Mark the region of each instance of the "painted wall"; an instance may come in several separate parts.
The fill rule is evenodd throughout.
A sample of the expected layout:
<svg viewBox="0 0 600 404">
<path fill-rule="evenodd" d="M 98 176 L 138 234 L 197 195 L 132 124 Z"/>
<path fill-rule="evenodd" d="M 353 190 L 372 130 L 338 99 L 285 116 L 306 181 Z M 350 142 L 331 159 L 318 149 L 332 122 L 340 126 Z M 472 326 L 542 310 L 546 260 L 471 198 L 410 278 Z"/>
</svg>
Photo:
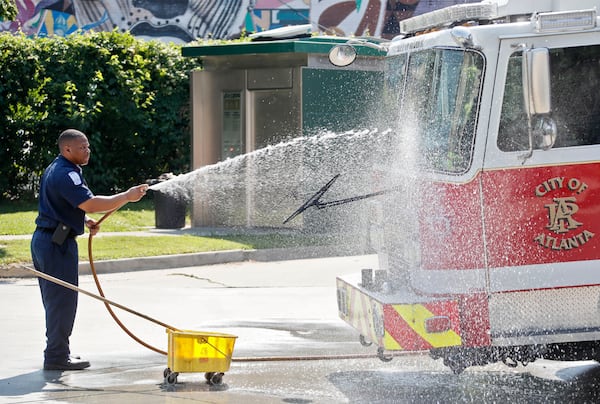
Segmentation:
<svg viewBox="0 0 600 404">
<path fill-rule="evenodd" d="M 67 35 L 77 30 L 111 31 L 115 28 L 122 32 L 129 31 L 136 37 L 153 38 L 180 43 L 188 42 L 198 37 L 202 38 L 212 36 L 218 38 L 224 38 L 234 32 L 238 32 L 243 23 L 248 4 L 248 0 L 96 0 L 16 0 L 19 13 L 15 22 L 2 22 L 0 29 L 14 31 L 21 29 L 25 34 L 41 36 L 52 35 Z"/>
<path fill-rule="evenodd" d="M 399 34 L 399 21 L 437 9 L 457 4 L 461 4 L 479 1 L 480 0 L 311 0 L 311 14 L 314 24 L 316 23 L 320 31 L 345 36 L 372 36 L 390 39 Z"/>
<path fill-rule="evenodd" d="M 226 38 L 236 36 L 243 29 L 249 32 L 257 32 L 289 25 L 312 23 L 315 30 L 343 35 L 367 35 L 390 38 L 397 34 L 399 20 L 448 5 L 469 2 L 469 0 L 167 0 L 15 0 L 19 11 L 16 21 L 5 21 L 0 23 L 0 31 L 22 31 L 30 36 L 67 35 L 78 30 L 110 31 L 117 29 L 122 32 L 129 31 L 137 37 L 162 40 L 166 42 L 185 43 L 198 38 Z"/>
</svg>

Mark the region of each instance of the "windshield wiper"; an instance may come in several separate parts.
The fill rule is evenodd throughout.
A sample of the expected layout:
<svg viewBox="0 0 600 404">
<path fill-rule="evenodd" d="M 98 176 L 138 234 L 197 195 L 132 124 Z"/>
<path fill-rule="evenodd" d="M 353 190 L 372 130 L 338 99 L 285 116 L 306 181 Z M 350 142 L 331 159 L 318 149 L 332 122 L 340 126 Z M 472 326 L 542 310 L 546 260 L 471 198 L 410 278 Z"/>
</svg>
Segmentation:
<svg viewBox="0 0 600 404">
<path fill-rule="evenodd" d="M 342 174 L 337 174 L 320 189 L 314 194 L 292 214 L 288 218 L 283 221 L 284 225 L 312 206 L 316 207 L 318 209 L 323 209 L 329 207 L 336 206 L 369 198 L 394 191 L 394 189 L 390 190 L 384 190 L 363 195 L 336 200 L 323 202 L 320 199 L 328 190 L 339 177 Z"/>
</svg>

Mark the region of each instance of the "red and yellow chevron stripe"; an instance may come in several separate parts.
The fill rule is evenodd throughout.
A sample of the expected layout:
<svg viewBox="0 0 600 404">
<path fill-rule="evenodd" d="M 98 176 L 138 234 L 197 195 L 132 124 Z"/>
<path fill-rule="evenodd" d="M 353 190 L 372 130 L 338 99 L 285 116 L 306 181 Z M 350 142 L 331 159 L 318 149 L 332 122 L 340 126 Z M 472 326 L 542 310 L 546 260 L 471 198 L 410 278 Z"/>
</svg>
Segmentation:
<svg viewBox="0 0 600 404">
<path fill-rule="evenodd" d="M 459 326 L 460 325 L 457 301 L 437 301 L 425 304 L 387 304 L 383 306 L 385 333 L 382 346 L 387 350 L 408 350 L 413 351 L 452 346 L 462 345 Z M 427 332 L 425 325 L 427 320 L 438 316 L 447 317 L 451 328 L 442 332 Z"/>
<path fill-rule="evenodd" d="M 427 302 L 384 303 L 376 298 L 377 294 L 369 292 L 339 278 L 337 282 L 339 311 L 340 317 L 356 329 L 367 339 L 388 350 L 398 350 L 419 351 L 452 346 L 483 346 L 489 344 L 488 325 L 485 295 L 458 296 L 444 300 L 438 299 Z"/>
</svg>

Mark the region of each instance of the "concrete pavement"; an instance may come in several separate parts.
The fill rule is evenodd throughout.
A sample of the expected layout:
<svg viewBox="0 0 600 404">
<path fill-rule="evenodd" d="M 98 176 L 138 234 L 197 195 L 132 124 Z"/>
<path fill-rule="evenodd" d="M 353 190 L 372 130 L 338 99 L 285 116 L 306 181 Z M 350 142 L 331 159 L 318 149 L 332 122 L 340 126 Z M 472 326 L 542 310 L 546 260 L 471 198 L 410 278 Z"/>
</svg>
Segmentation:
<svg viewBox="0 0 600 404">
<path fill-rule="evenodd" d="M 246 403 L 303 402 L 307 390 L 322 385 L 315 392 L 315 402 L 347 402 L 344 394 L 326 391 L 332 387 L 326 379 L 316 380 L 303 364 L 287 361 L 275 364 L 251 359 L 297 356 L 327 357 L 332 355 L 368 357 L 378 365 L 374 352 L 366 352 L 357 342 L 357 335 L 336 316 L 335 279 L 337 274 L 357 271 L 375 260 L 373 256 L 357 256 L 354 248 L 309 247 L 256 250 L 236 250 L 94 262 L 108 299 L 180 328 L 230 333 L 238 336 L 232 365 L 222 385 L 214 386 L 207 385 L 202 374 L 181 374 L 175 386 L 164 385 L 162 375 L 167 363 L 166 357 L 137 344 L 123 332 L 107 314 L 102 303 L 81 294 L 77 321 L 72 339 L 72 350 L 92 362 L 92 367 L 81 372 L 41 371 L 43 344 L 43 310 L 36 279 L 27 270 L 17 267 L 0 270 L 0 319 L 3 330 L 0 334 L 0 353 L 3 365 L 0 369 L 0 403 L 42 402 L 47 403 L 171 403 L 195 401 L 210 403 L 242 402 Z M 165 329 L 116 308 L 120 318 L 134 334 L 160 349 L 167 350 Z M 95 294 L 89 263 L 80 263 L 80 287 Z M 130 232 L 131 236 L 145 235 L 182 234 L 185 230 L 177 231 Z M 280 397 L 282 388 L 289 388 L 288 378 L 294 379 L 288 397 Z M 237 358 L 249 358 L 249 362 L 239 362 Z"/>
<path fill-rule="evenodd" d="M 32 278 L 0 278 L 0 358 L 0 403 L 144 403 L 298 403 L 369 403 L 482 402 L 551 402 L 600 402 L 600 393 L 596 387 L 600 368 L 596 362 L 568 362 L 537 361 L 524 368 L 511 368 L 499 363 L 480 368 L 474 366 L 458 376 L 426 355 L 403 355 L 386 364 L 375 358 L 375 348 L 359 345 L 357 333 L 337 316 L 335 278 L 378 264 L 375 255 L 263 262 L 244 261 L 225 264 L 109 273 L 100 276 L 105 293 L 109 299 L 179 328 L 228 333 L 237 336 L 233 358 L 221 385 L 212 386 L 206 383 L 202 372 L 180 373 L 176 386 L 163 383 L 163 372 L 167 365 L 167 357 L 144 348 L 126 335 L 108 315 L 102 303 L 81 294 L 75 328 L 71 341 L 72 351 L 91 361 L 92 366 L 87 370 L 66 372 L 41 370 L 44 341 L 43 311 L 37 281 Z M 134 315 L 116 310 L 120 318 L 134 334 L 153 346 L 166 350 L 167 337 L 164 328 Z M 95 291 L 92 276 L 81 275 L 80 285 L 84 290 Z"/>
<path fill-rule="evenodd" d="M 311 396 L 311 402 L 347 402 L 345 395 L 337 391 L 326 378 L 315 376 L 319 365 L 290 361 L 285 363 L 255 362 L 238 362 L 236 358 L 353 354 L 371 355 L 370 361 L 380 367 L 380 361 L 358 343 L 357 335 L 336 316 L 335 277 L 374 264 L 374 256 L 361 256 L 263 262 L 238 262 L 226 264 L 112 273 L 101 275 L 104 291 L 109 299 L 179 328 L 223 332 L 238 336 L 231 369 L 226 373 L 223 386 L 208 386 L 201 373 L 185 373 L 180 375 L 178 384 L 171 388 L 164 385 L 162 374 L 168 358 L 142 347 L 127 336 L 108 315 L 102 303 L 80 294 L 79 310 L 71 345 L 74 352 L 91 361 L 91 368 L 77 372 L 40 371 L 44 343 L 43 311 L 36 280 L 31 278 L 6 278 L 0 280 L 0 324 L 0 353 L 3 365 L 0 369 L 0 403 L 156 403 L 200 402 L 207 403 L 237 403 L 303 402 Z M 166 350 L 167 337 L 163 327 L 116 309 L 120 318 L 134 333 L 152 345 Z M 93 293 L 95 286 L 90 275 L 82 275 L 79 286 Z M 330 363 L 327 372 L 334 372 L 339 363 Z"/>
</svg>

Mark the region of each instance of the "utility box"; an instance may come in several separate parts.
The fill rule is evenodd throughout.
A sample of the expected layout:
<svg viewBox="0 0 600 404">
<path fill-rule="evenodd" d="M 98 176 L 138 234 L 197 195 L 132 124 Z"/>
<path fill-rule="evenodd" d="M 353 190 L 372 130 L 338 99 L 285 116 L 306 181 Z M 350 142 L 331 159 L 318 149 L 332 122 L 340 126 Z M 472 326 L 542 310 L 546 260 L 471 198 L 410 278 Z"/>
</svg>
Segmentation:
<svg viewBox="0 0 600 404">
<path fill-rule="evenodd" d="M 333 66 L 328 59 L 329 50 L 337 44 L 346 42 L 348 38 L 324 37 L 303 38 L 183 47 L 183 56 L 200 58 L 203 69 L 191 71 L 192 169 L 199 170 L 280 142 L 301 136 L 309 136 L 322 129 L 338 132 L 368 127 L 365 114 L 379 98 L 380 92 L 373 90 L 383 86 L 383 66 L 381 62 L 385 53 L 375 47 L 359 46 L 357 59 L 351 71 Z M 281 216 L 271 211 L 259 213 L 260 195 L 247 185 L 228 187 L 229 178 L 218 176 L 202 179 L 200 174 L 197 181 L 223 185 L 218 192 L 199 188 L 194 195 L 191 213 L 192 227 L 234 226 L 253 227 L 275 226 L 281 223 Z M 246 176 L 252 169 L 247 163 L 243 169 Z M 269 210 L 278 202 L 270 200 Z M 259 168 L 253 175 L 261 176 Z"/>
</svg>

